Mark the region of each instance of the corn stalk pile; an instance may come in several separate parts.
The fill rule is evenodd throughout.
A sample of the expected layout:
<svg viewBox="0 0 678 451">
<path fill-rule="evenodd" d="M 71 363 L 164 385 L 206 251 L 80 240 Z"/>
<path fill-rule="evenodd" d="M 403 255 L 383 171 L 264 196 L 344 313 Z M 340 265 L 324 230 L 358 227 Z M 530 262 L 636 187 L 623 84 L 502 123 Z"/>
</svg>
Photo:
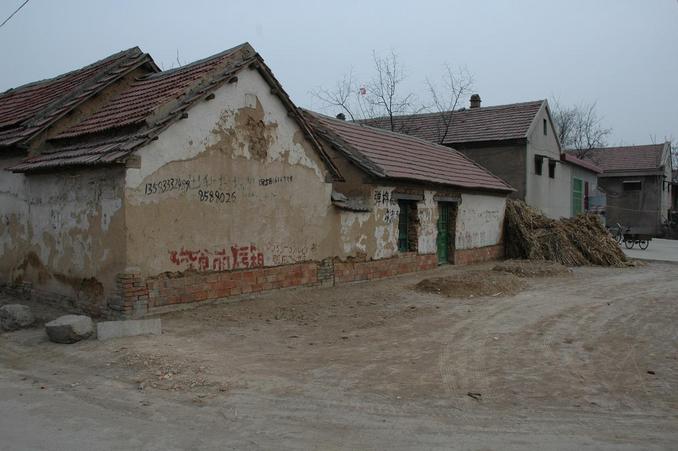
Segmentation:
<svg viewBox="0 0 678 451">
<path fill-rule="evenodd" d="M 578 217 L 555 220 L 548 218 L 522 201 L 508 199 L 506 208 L 505 233 L 507 258 L 555 261 L 567 266 L 599 265 L 604 266 L 625 266 L 627 259 L 617 242 L 609 233 L 596 216 L 588 214 L 578 215 Z"/>
</svg>

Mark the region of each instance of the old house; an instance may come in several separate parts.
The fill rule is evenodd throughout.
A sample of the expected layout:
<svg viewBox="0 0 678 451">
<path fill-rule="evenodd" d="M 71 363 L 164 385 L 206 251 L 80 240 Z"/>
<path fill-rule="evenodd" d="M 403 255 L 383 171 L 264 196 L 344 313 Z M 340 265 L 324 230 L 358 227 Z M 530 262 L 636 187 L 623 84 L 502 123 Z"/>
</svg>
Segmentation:
<svg viewBox="0 0 678 451">
<path fill-rule="evenodd" d="M 335 119 L 305 110 L 307 118 L 320 137 L 328 154 L 343 175 L 343 179 L 333 185 L 342 196 L 342 202 L 337 204 L 341 209 L 357 211 L 355 207 L 365 204 L 370 197 L 377 207 L 377 213 L 343 215 L 341 223 L 356 230 L 347 236 L 366 236 L 375 226 L 369 223 L 376 219 L 380 230 L 376 235 L 377 240 L 385 240 L 383 247 L 365 246 L 370 240 L 344 241 L 345 251 L 367 252 L 370 256 L 381 257 L 410 252 L 435 255 L 439 263 L 465 263 L 503 257 L 502 227 L 506 195 L 513 191 L 506 183 L 458 152 L 417 138 L 339 119 Z"/>
<path fill-rule="evenodd" d="M 457 149 L 517 189 L 511 196 L 543 211 L 547 216 L 555 218 L 571 216 L 578 209 L 573 206 L 579 202 L 573 182 L 572 168 L 587 170 L 586 168 L 561 158 L 562 151 L 547 101 L 543 100 L 485 107 L 481 107 L 481 97 L 476 94 L 471 97 L 470 107 L 451 112 L 408 115 L 394 117 L 394 130 Z M 390 128 L 390 122 L 387 118 L 368 119 L 364 123 L 383 128 Z"/>
<path fill-rule="evenodd" d="M 440 261 L 465 262 L 501 256 L 504 201 L 511 187 L 455 152 L 415 139 L 389 134 L 378 147 L 361 146 L 324 123 L 322 119 L 296 108 L 259 54 L 248 43 L 173 70 L 159 71 L 152 59 L 135 48 L 74 72 L 11 90 L 0 97 L 2 147 L 0 185 L 0 282 L 36 295 L 70 302 L 88 312 L 103 315 L 141 315 L 185 304 L 298 285 L 327 285 L 388 276 L 437 266 Z M 398 150 L 414 150 L 421 156 L 390 164 L 378 155 Z"/>
<path fill-rule="evenodd" d="M 592 162 L 603 170 L 598 179 L 600 189 L 607 195 L 607 224 L 612 225 L 618 223 L 632 228 L 636 233 L 663 234 L 663 225 L 669 217 L 671 206 L 671 192 L 672 166 L 670 150 L 670 142 L 659 144 L 600 148 L 587 151 L 585 159 Z"/>
</svg>

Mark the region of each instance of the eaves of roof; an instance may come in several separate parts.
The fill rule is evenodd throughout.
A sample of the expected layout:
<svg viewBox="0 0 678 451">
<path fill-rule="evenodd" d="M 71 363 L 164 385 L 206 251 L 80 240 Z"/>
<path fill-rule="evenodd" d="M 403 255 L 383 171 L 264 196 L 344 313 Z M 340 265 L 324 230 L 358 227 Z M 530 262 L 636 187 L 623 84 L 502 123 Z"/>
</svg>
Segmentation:
<svg viewBox="0 0 678 451">
<path fill-rule="evenodd" d="M 158 71 L 159 69 L 148 53 L 141 53 L 139 47 L 135 47 L 119 54 L 129 54 L 128 58 L 119 62 L 112 66 L 107 66 L 97 74 L 75 89 L 58 98 L 31 118 L 21 123 L 20 128 L 10 132 L 0 132 L 0 136 L 4 136 L 4 139 L 0 139 L 0 147 L 13 147 L 26 148 L 35 138 L 60 119 L 99 93 L 106 88 L 140 67 L 146 65 L 153 71 Z M 19 91 L 22 89 L 31 88 L 47 81 L 37 81 L 6 91 L 10 93 Z M 107 57 L 107 59 L 114 57 L 118 54 Z M 85 69 L 90 66 L 86 66 L 78 70 Z M 66 74 L 55 78 L 62 77 Z"/>
<path fill-rule="evenodd" d="M 59 148 L 27 159 L 8 169 L 14 172 L 30 173 L 56 170 L 66 167 L 90 167 L 99 165 L 124 164 L 134 151 L 158 138 L 158 135 L 179 120 L 185 117 L 189 109 L 201 100 L 208 100 L 211 94 L 224 84 L 237 78 L 237 74 L 245 68 L 258 71 L 271 88 L 271 92 L 281 100 L 291 117 L 297 122 L 305 136 L 311 143 L 325 164 L 332 180 L 343 180 L 340 172 L 325 152 L 317 138 L 308 124 L 263 60 L 248 44 L 242 44 L 249 47 L 253 56 L 240 62 L 230 69 L 212 76 L 197 87 L 191 89 L 160 117 L 154 117 L 153 122 L 141 130 L 125 135 L 97 141 L 89 141 Z"/>
</svg>

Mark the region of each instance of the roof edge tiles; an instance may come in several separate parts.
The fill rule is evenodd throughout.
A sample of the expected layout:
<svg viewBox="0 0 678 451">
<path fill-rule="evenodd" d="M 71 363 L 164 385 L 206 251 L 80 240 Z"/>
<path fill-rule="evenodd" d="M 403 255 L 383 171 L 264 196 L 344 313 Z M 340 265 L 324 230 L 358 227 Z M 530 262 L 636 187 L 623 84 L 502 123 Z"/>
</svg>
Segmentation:
<svg viewBox="0 0 678 451">
<path fill-rule="evenodd" d="M 50 141 L 54 147 L 43 153 L 26 159 L 8 170 L 26 173 L 53 170 L 69 167 L 122 164 L 137 149 L 157 138 L 160 133 L 185 116 L 186 112 L 199 101 L 208 98 L 211 93 L 235 77 L 244 68 L 255 69 L 271 88 L 271 93 L 278 97 L 293 118 L 325 164 L 332 180 L 342 180 L 341 175 L 338 169 L 327 155 L 310 127 L 259 54 L 247 42 L 231 49 L 171 71 L 164 79 L 161 72 L 145 78 L 164 82 L 182 74 L 181 68 L 194 68 L 198 63 L 203 64 L 217 58 L 224 57 L 243 49 L 248 50 L 231 64 L 217 64 L 209 70 L 197 75 L 195 80 L 183 85 L 179 92 L 166 96 L 167 91 L 153 91 L 157 108 L 143 110 L 144 126 L 129 132 L 116 134 L 109 132 L 121 129 L 107 128 L 104 135 L 98 130 L 67 137 L 68 139 Z M 124 104 L 133 110 L 136 104 Z M 136 85 L 132 84 L 128 89 L 132 89 Z"/>
<path fill-rule="evenodd" d="M 149 55 L 142 52 L 138 46 L 114 54 L 78 69 L 50 78 L 25 84 L 8 90 L 0 95 L 0 110 L 7 110 L 0 136 L 0 147 L 18 146 L 27 147 L 32 140 L 62 117 L 104 89 L 140 66 L 147 65 L 151 71 L 159 70 Z"/>
<path fill-rule="evenodd" d="M 603 172 L 603 170 L 592 162 L 587 160 L 581 159 L 573 155 L 566 153 L 561 153 L 561 160 L 583 168 L 599 174 Z"/>
<path fill-rule="evenodd" d="M 433 142 L 449 145 L 504 141 L 528 138 L 527 137 L 537 114 L 548 101 L 544 99 L 532 101 L 473 108 L 464 108 L 454 111 L 436 112 L 394 116 L 393 118 L 397 131 Z M 362 124 L 390 130 L 390 117 L 379 117 L 357 121 Z M 452 113 L 452 123 L 449 128 L 440 123 L 440 118 Z M 443 133 L 444 137 L 439 136 Z"/>
<path fill-rule="evenodd" d="M 595 148 L 587 150 L 583 160 L 592 163 L 602 169 L 602 175 L 645 172 L 660 172 L 664 164 L 664 158 L 666 158 L 667 147 L 670 147 L 670 143 L 666 143 L 642 145 L 620 146 L 600 148 Z M 578 151 L 570 149 L 565 152 L 570 155 L 574 155 Z"/>
<path fill-rule="evenodd" d="M 498 191 L 507 193 L 515 190 L 504 181 L 457 151 L 448 147 L 432 143 L 423 139 L 362 124 L 340 120 L 307 110 L 302 110 L 318 133 L 323 137 L 344 156 L 370 175 L 379 178 L 441 184 L 460 188 Z"/>
</svg>

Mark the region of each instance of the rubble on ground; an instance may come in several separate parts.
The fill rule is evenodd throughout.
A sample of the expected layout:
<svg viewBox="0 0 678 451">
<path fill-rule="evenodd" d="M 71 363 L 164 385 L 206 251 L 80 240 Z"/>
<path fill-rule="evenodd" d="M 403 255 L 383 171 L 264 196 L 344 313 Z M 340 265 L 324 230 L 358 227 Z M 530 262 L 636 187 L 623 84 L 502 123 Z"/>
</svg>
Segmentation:
<svg viewBox="0 0 678 451">
<path fill-rule="evenodd" d="M 30 307 L 22 304 L 7 304 L 0 307 L 0 330 L 11 331 L 17 330 L 23 328 L 29 327 L 36 321 Z"/>
<path fill-rule="evenodd" d="M 464 298 L 486 296 L 502 296 L 515 294 L 523 290 L 526 286 L 526 282 L 515 275 L 500 272 L 474 271 L 470 271 L 451 275 L 451 276 L 428 278 L 422 280 L 414 286 L 416 290 L 428 293 L 433 293 L 443 295 L 452 298 Z"/>
<path fill-rule="evenodd" d="M 548 277 L 572 274 L 571 269 L 557 262 L 544 260 L 507 260 L 499 263 L 492 268 L 495 271 L 510 273 L 520 277 L 528 278 L 535 277 Z"/>
<path fill-rule="evenodd" d="M 65 315 L 49 322 L 45 326 L 46 332 L 50 340 L 57 343 L 71 344 L 87 338 L 93 333 L 93 323 L 90 317 L 83 315 Z"/>
<path fill-rule="evenodd" d="M 506 252 L 508 258 L 518 259 L 555 261 L 566 266 L 583 266 L 588 265 L 611 266 L 626 266 L 627 259 L 617 242 L 608 232 L 596 216 L 583 214 L 575 217 L 556 220 L 548 218 L 535 209 L 519 200 L 508 200 L 506 208 L 505 230 Z"/>
</svg>

